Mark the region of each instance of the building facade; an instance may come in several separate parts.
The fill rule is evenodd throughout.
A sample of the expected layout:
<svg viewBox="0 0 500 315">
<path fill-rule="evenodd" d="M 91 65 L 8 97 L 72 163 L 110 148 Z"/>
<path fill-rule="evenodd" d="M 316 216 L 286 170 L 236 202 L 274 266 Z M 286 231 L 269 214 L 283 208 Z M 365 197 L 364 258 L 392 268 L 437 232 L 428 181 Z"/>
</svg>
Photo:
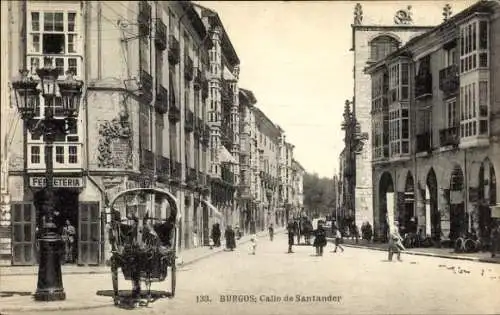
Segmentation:
<svg viewBox="0 0 500 315">
<path fill-rule="evenodd" d="M 383 238 L 395 220 L 402 226 L 406 226 L 411 218 L 416 218 L 419 229 L 436 240 L 455 239 L 461 234 L 474 232 L 481 238 L 488 238 L 491 224 L 498 217 L 500 188 L 496 183 L 496 174 L 500 168 L 500 117 L 500 92 L 498 88 L 500 76 L 500 5 L 494 1 L 480 1 L 452 17 L 447 17 L 445 22 L 425 33 L 412 39 L 399 49 L 367 68 L 367 73 L 371 75 L 372 95 L 371 100 L 373 135 L 372 139 L 373 155 L 373 181 L 375 232 L 379 238 Z"/>
<path fill-rule="evenodd" d="M 348 191 L 354 191 L 354 196 L 345 194 L 346 197 L 353 198 L 352 209 L 343 209 L 344 213 L 352 210 L 355 224 L 359 226 L 366 221 L 373 223 L 372 167 L 371 162 L 373 153 L 370 145 L 372 133 L 371 116 L 371 85 L 370 76 L 364 73 L 365 67 L 378 60 L 407 42 L 411 38 L 432 28 L 428 26 L 420 26 L 414 25 L 410 6 L 395 12 L 392 25 L 387 23 L 366 22 L 367 18 L 363 14 L 362 6 L 358 3 L 355 7 L 354 14 L 354 20 L 352 24 L 352 50 L 354 57 L 353 73 L 354 81 L 354 93 L 352 103 L 352 113 L 359 124 L 357 132 L 359 137 L 366 140 L 368 145 L 364 145 L 359 151 L 345 149 L 345 167 L 343 176 L 349 177 L 344 188 Z"/>
<path fill-rule="evenodd" d="M 303 211 L 304 205 L 303 182 L 303 178 L 305 174 L 305 170 L 302 166 L 297 160 L 293 159 L 292 162 L 292 194 L 291 209 L 286 212 L 285 215 L 286 221 L 293 217 L 297 217 L 301 215 Z"/>
<path fill-rule="evenodd" d="M 77 233 L 75 258 L 79 265 L 103 264 L 109 257 L 106 216 L 109 202 L 121 190 L 138 187 L 159 187 L 173 192 L 177 198 L 181 214 L 177 246 L 179 251 L 208 244 L 213 223 L 219 222 L 222 227 L 246 222 L 245 210 L 267 195 L 261 189 L 269 187 L 271 174 L 276 178 L 278 160 L 274 151 L 266 151 L 271 167 L 266 170 L 266 186 L 262 185 L 258 148 L 262 145 L 252 141 L 262 134 L 278 138 L 272 129 L 261 131 L 258 116 L 249 104 L 242 113 L 238 83 L 240 61 L 217 13 L 187 1 L 131 1 L 120 3 L 100 1 L 22 1 L 2 3 L 2 21 L 11 21 L 2 25 L 2 60 L 7 66 L 2 68 L 1 137 L 0 264 L 31 265 L 37 262 L 35 230 L 42 222 L 34 203 L 45 185 L 45 146 L 42 136 L 27 129 L 16 112 L 16 101 L 9 89 L 11 82 L 18 79 L 18 70 L 27 69 L 36 80 L 36 69 L 50 66 L 59 70 L 61 80 L 68 70 L 84 83 L 79 116 L 68 123 L 68 132 L 55 140 L 53 154 L 56 195 L 55 207 L 58 213 L 58 227 L 67 219 L 75 226 Z M 62 102 L 56 97 L 55 101 L 46 103 L 40 97 L 40 105 L 36 110 L 35 120 L 41 120 L 49 110 L 58 118 Z M 148 210 L 154 218 L 166 217 L 166 210 L 158 202 Z M 255 207 L 251 221 L 268 214 L 261 208 Z M 243 194 L 242 175 L 250 193 L 246 202 Z"/>
</svg>

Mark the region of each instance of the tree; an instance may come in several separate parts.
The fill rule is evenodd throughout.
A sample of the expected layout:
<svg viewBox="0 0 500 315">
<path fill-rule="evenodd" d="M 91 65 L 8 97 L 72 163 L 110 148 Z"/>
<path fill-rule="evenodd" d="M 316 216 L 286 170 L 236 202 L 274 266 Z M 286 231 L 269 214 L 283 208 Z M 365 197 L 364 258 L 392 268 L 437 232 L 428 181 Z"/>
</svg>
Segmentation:
<svg viewBox="0 0 500 315">
<path fill-rule="evenodd" d="M 334 184 L 333 180 L 325 177 L 320 177 L 315 173 L 312 174 L 306 173 L 303 180 L 304 206 L 306 210 L 313 213 L 316 212 L 323 216 L 330 215 L 332 214 L 334 201 Z"/>
</svg>

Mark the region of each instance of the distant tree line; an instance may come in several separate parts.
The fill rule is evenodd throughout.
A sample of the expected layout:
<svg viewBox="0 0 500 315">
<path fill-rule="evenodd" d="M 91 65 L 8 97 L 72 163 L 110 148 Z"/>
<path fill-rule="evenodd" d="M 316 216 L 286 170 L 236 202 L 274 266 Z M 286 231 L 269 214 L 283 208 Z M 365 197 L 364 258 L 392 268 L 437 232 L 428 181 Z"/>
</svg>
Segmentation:
<svg viewBox="0 0 500 315">
<path fill-rule="evenodd" d="M 334 183 L 332 178 L 320 177 L 315 173 L 312 174 L 306 173 L 303 178 L 304 209 L 308 215 L 313 217 L 318 216 L 329 216 L 334 212 L 335 200 Z"/>
</svg>

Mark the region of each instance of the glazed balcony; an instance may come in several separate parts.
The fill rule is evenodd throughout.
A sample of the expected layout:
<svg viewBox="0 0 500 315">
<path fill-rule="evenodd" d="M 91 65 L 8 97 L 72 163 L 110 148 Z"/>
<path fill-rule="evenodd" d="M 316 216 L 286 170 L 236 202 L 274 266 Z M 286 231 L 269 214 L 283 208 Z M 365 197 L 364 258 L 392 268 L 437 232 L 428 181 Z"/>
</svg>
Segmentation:
<svg viewBox="0 0 500 315">
<path fill-rule="evenodd" d="M 194 135 L 198 140 L 203 133 L 203 126 L 204 126 L 202 118 L 196 117 L 194 131 Z"/>
<path fill-rule="evenodd" d="M 141 158 L 140 163 L 141 169 L 153 170 L 155 163 L 155 157 L 152 151 L 146 149 L 142 149 L 141 154 Z"/>
<path fill-rule="evenodd" d="M 194 115 L 193 111 L 189 110 L 186 110 L 185 123 L 184 127 L 186 131 L 191 132 L 193 132 L 195 125 L 194 126 L 195 122 Z"/>
<path fill-rule="evenodd" d="M 197 176 L 197 172 L 196 169 L 188 167 L 185 168 L 186 176 L 186 183 L 189 187 L 193 188 L 195 187 L 198 180 Z"/>
<path fill-rule="evenodd" d="M 163 21 L 160 18 L 156 19 L 156 24 L 155 43 L 156 47 L 162 51 L 166 49 L 167 47 L 167 28 Z"/>
<path fill-rule="evenodd" d="M 431 134 L 428 132 L 420 134 L 417 134 L 416 139 L 416 151 L 417 153 L 426 152 L 430 152 L 432 151 L 431 140 Z"/>
<path fill-rule="evenodd" d="M 459 128 L 460 127 L 456 126 L 454 127 L 442 129 L 440 131 L 440 145 L 441 147 L 452 146 L 458 146 L 458 145 L 460 141 L 459 134 Z"/>
<path fill-rule="evenodd" d="M 170 175 L 170 159 L 162 156 L 157 156 L 156 159 L 156 173 L 158 176 L 158 180 L 161 182 L 168 182 Z"/>
<path fill-rule="evenodd" d="M 167 113 L 168 111 L 168 102 L 169 98 L 168 94 L 168 90 L 161 85 L 159 84 L 157 87 L 156 96 L 155 109 L 158 113 L 163 114 Z"/>
<path fill-rule="evenodd" d="M 446 97 L 454 95 L 458 93 L 459 87 L 459 80 L 458 65 L 452 65 L 439 71 L 439 87 L 445 96 Z"/>
<path fill-rule="evenodd" d="M 235 184 L 234 183 L 234 176 L 233 172 L 230 171 L 229 167 L 225 166 L 223 166 L 221 167 L 222 173 L 222 180 L 231 185 Z"/>
<path fill-rule="evenodd" d="M 205 77 L 204 79 L 201 83 L 202 93 L 202 99 L 205 100 L 208 98 L 209 90 L 209 86 L 208 81 Z"/>
<path fill-rule="evenodd" d="M 415 98 L 418 99 L 432 96 L 432 77 L 431 73 L 422 73 L 424 74 L 420 74 L 415 77 Z"/>
<path fill-rule="evenodd" d="M 191 81 L 193 80 L 194 76 L 194 68 L 193 61 L 189 55 L 185 55 L 184 58 L 184 76 L 186 80 Z"/>
<path fill-rule="evenodd" d="M 83 168 L 83 152 L 82 150 L 83 146 L 81 143 L 73 142 L 69 142 L 57 143 L 56 141 L 53 145 L 52 156 L 54 173 L 65 172 L 81 172 Z M 45 157 L 46 146 L 42 143 L 28 143 L 27 150 L 29 157 L 27 160 L 27 167 L 26 171 L 29 173 L 36 172 L 46 172 Z"/>
<path fill-rule="evenodd" d="M 180 59 L 180 47 L 178 39 L 172 34 L 170 34 L 168 38 L 169 49 L 168 50 L 168 60 L 171 65 L 176 65 L 179 63 Z"/>
<path fill-rule="evenodd" d="M 221 93 L 221 99 L 222 103 L 228 105 L 232 105 L 233 103 L 233 92 L 230 85 L 228 81 L 223 80 L 222 84 Z"/>
<path fill-rule="evenodd" d="M 204 125 L 202 136 L 202 143 L 204 146 L 208 146 L 210 142 L 210 129 L 209 125 L 205 124 Z"/>
</svg>

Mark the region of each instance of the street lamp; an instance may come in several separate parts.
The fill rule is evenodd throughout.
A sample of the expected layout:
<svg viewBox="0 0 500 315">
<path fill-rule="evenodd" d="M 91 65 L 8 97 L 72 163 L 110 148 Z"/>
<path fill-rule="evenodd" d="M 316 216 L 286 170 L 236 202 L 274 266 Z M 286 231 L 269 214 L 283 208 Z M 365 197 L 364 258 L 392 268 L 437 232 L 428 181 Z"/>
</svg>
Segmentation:
<svg viewBox="0 0 500 315">
<path fill-rule="evenodd" d="M 38 301 L 47 301 L 64 300 L 66 296 L 62 282 L 60 255 L 62 251 L 63 243 L 54 220 L 53 179 L 53 143 L 57 135 L 66 132 L 65 127 L 68 119 L 77 116 L 82 92 L 83 81 L 74 80 L 72 72 L 68 71 L 66 79 L 58 82 L 58 70 L 51 68 L 36 69 L 39 81 L 30 76 L 28 70 L 21 70 L 21 79 L 12 83 L 15 94 L 17 108 L 22 119 L 26 122 L 26 126 L 33 132 L 41 132 L 45 143 L 46 185 L 42 195 L 35 202 L 38 211 L 42 216 L 42 235 L 40 239 L 40 258 L 38 274 L 37 289 L 34 298 Z M 40 92 L 44 99 L 46 111 L 43 118 L 35 125 L 33 120 L 36 110 L 40 108 Z M 54 112 L 55 102 L 57 97 L 61 98 L 64 119 L 54 118 Z"/>
</svg>

